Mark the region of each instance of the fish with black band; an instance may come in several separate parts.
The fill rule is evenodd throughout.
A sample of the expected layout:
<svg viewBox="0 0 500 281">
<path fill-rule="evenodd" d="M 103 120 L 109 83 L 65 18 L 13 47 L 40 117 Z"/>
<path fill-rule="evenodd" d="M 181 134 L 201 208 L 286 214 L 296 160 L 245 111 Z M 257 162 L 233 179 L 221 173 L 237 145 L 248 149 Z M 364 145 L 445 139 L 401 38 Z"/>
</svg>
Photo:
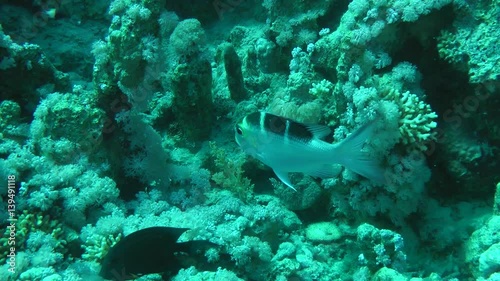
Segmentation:
<svg viewBox="0 0 500 281">
<path fill-rule="evenodd" d="M 323 178 L 334 177 L 332 164 L 339 164 L 377 183 L 385 184 L 384 170 L 378 160 L 369 155 L 363 148 L 367 140 L 372 137 L 375 125 L 373 121 L 359 128 L 342 141 L 337 143 L 328 143 L 322 139 L 332 133 L 330 128 L 326 126 L 300 123 L 291 119 L 264 112 L 256 112 L 246 116 L 235 128 L 235 139 L 239 146 L 248 154 L 272 168 L 278 178 L 289 187 L 295 190 L 289 178 L 289 172 L 300 172 L 312 176 Z"/>
</svg>

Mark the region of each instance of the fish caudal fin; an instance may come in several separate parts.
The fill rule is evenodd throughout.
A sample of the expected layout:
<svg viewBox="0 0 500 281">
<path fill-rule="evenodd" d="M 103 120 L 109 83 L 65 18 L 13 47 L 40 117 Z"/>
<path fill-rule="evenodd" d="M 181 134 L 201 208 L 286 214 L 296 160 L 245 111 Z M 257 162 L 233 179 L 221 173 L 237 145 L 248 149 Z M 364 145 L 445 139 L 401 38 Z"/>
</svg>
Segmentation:
<svg viewBox="0 0 500 281">
<path fill-rule="evenodd" d="M 337 145 L 334 151 L 336 160 L 337 158 L 340 163 L 348 169 L 369 179 L 377 183 L 384 184 L 386 181 L 384 174 L 384 170 L 379 161 L 364 150 L 363 148 L 367 140 L 373 136 L 376 120 L 362 126 Z"/>
</svg>

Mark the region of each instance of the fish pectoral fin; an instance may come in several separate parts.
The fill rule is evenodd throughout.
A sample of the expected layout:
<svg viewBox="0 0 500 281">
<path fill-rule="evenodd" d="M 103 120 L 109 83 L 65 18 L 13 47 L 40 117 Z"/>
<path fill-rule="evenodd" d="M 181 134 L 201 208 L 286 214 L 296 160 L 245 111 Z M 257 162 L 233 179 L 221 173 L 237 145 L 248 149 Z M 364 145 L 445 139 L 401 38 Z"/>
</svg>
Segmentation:
<svg viewBox="0 0 500 281">
<path fill-rule="evenodd" d="M 290 181 L 288 174 L 288 172 L 283 171 L 273 170 L 277 177 L 286 185 L 295 191 L 297 191 L 293 186 Z"/>
</svg>

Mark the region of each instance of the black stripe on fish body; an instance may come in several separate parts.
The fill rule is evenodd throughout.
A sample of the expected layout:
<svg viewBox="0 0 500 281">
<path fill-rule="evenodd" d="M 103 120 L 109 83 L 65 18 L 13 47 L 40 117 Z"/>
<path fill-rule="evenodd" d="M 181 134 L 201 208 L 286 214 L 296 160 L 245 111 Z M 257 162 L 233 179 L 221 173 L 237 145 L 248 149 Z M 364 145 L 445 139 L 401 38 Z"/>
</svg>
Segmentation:
<svg viewBox="0 0 500 281">
<path fill-rule="evenodd" d="M 305 141 L 310 141 L 314 136 L 313 132 L 311 132 L 308 126 L 304 124 L 294 121 L 288 118 L 283 117 L 267 113 L 261 113 L 265 114 L 261 127 L 268 132 L 272 132 L 279 135 L 283 136 L 287 142 L 291 139 L 299 139 Z"/>
<path fill-rule="evenodd" d="M 291 121 L 290 119 L 290 123 L 288 133 L 289 138 L 295 139 L 299 139 L 303 141 L 309 141 L 313 139 L 314 138 L 314 134 L 313 133 L 307 125 L 297 122 Z"/>
<path fill-rule="evenodd" d="M 262 114 L 264 113 L 262 112 L 255 112 L 248 115 L 244 118 L 244 122 L 245 122 L 249 125 L 256 126 L 254 127 L 260 128 L 261 113 Z"/>
<path fill-rule="evenodd" d="M 285 135 L 286 128 L 288 119 L 283 117 L 271 114 L 264 112 L 256 112 L 251 114 L 250 114 L 245 117 L 245 121 L 247 125 L 257 128 L 264 132 L 271 132 L 280 135 Z"/>
<path fill-rule="evenodd" d="M 261 129 L 265 130 L 266 132 L 270 132 L 274 133 L 278 135 L 284 136 L 286 132 L 287 126 L 287 118 L 282 117 L 267 113 L 262 112 L 261 119 Z"/>
</svg>

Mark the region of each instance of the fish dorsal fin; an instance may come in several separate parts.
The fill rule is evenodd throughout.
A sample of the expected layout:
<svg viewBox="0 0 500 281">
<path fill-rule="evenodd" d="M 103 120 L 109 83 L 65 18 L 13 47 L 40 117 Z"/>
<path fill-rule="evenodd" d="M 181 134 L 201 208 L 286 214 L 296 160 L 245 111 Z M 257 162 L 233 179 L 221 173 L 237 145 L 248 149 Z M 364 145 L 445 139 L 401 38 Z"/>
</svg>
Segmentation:
<svg viewBox="0 0 500 281">
<path fill-rule="evenodd" d="M 288 174 L 288 172 L 281 171 L 275 170 L 274 171 L 275 173 L 278 178 L 286 185 L 295 191 L 297 191 L 293 186 L 290 181 Z"/>
<path fill-rule="evenodd" d="M 188 228 L 184 228 L 166 227 L 157 227 L 158 229 L 162 231 L 164 237 L 168 237 L 168 239 L 172 239 L 174 242 L 178 240 L 181 235 L 188 230 L 190 229 Z"/>
<path fill-rule="evenodd" d="M 311 132 L 314 138 L 321 139 L 327 136 L 332 132 L 330 128 L 329 127 L 325 125 L 311 124 L 304 124 L 304 125 L 310 133 Z"/>
</svg>

